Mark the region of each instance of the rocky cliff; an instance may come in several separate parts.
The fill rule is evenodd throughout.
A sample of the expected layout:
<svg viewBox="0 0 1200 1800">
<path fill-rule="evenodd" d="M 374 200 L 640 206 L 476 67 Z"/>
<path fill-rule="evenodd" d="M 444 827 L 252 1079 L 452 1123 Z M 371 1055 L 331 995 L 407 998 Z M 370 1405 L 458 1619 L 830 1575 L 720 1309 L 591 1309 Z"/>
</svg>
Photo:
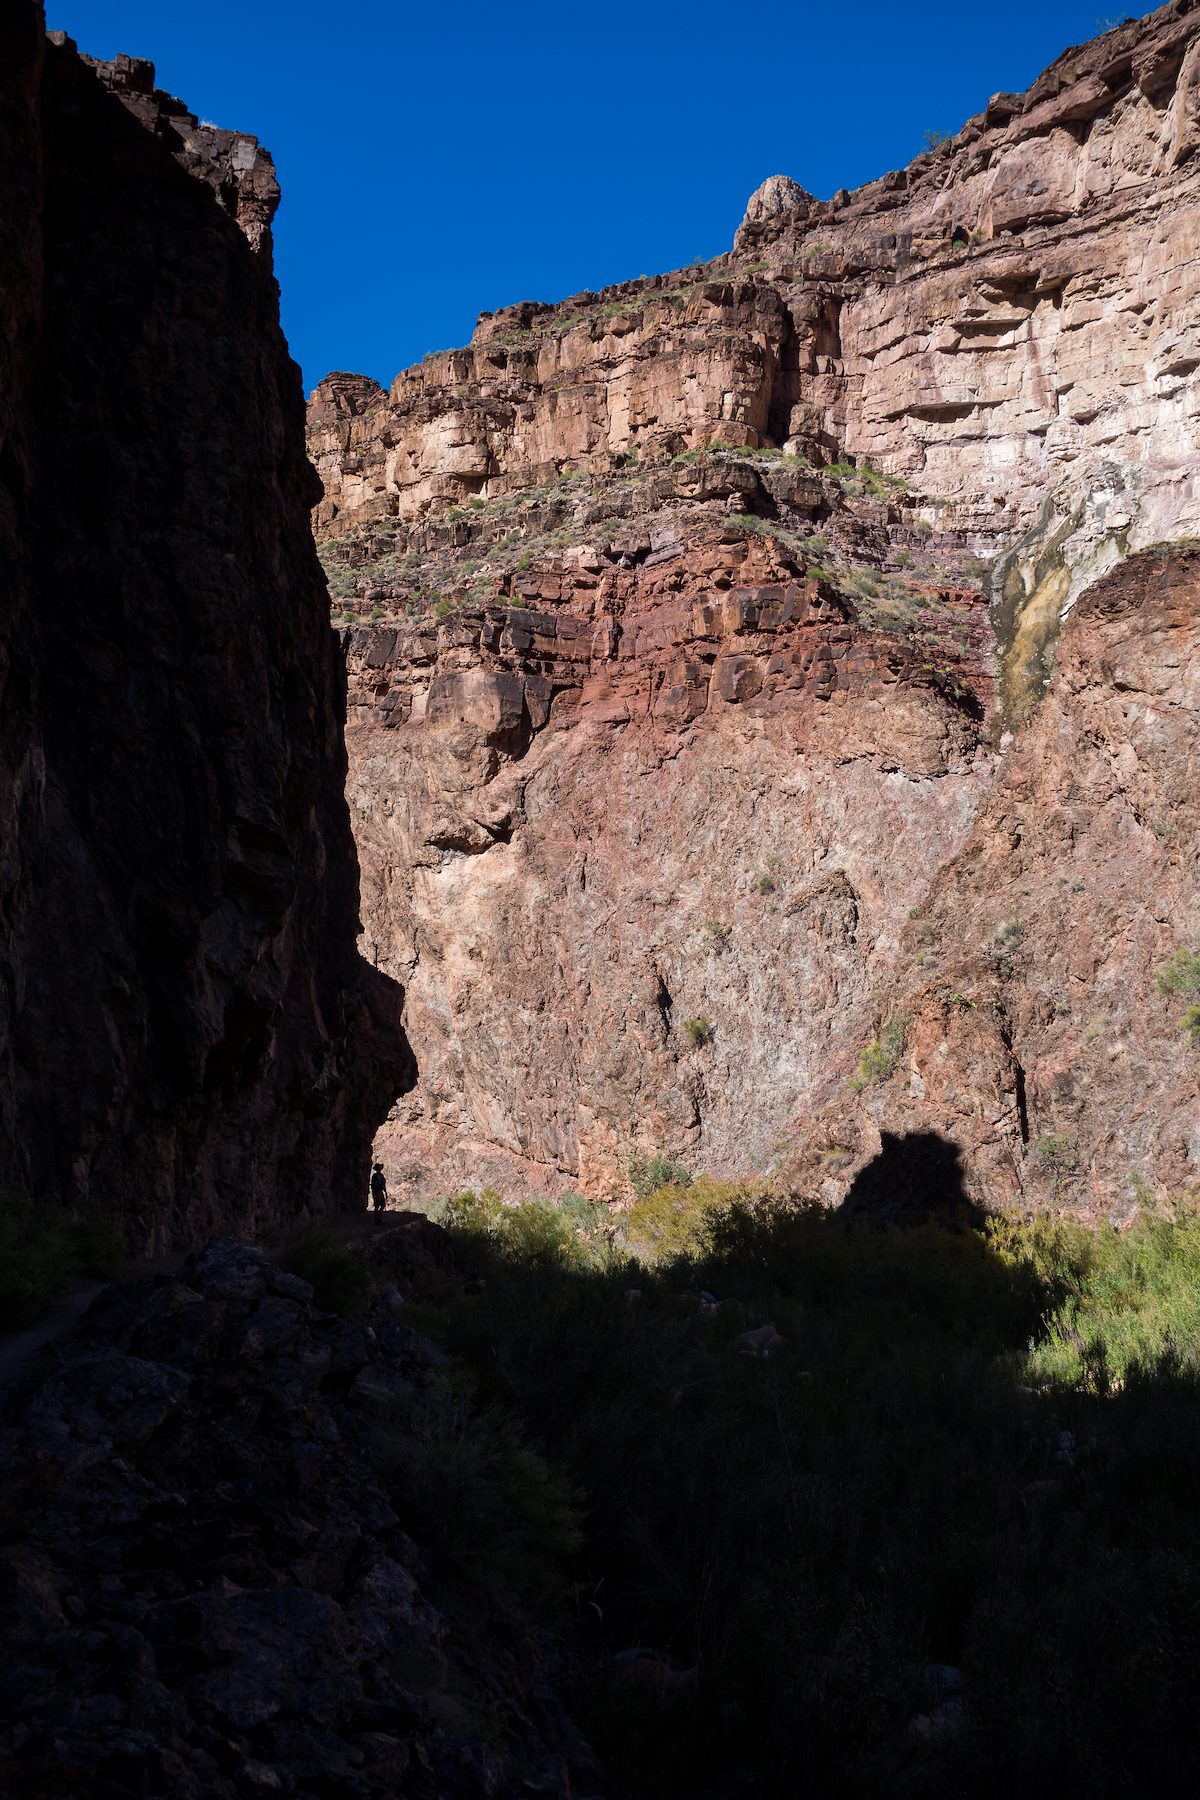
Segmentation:
<svg viewBox="0 0 1200 1800">
<path fill-rule="evenodd" d="M 1151 1128 L 1159 1107 L 1185 1105 L 1194 1062 L 1156 992 L 1155 975 L 1192 928 L 1187 799 L 1177 777 L 1194 749 L 1195 697 L 1185 679 L 1192 563 L 1125 558 L 1200 529 L 1196 455 L 1200 10 L 1181 0 L 1062 56 L 1025 95 L 998 95 L 953 138 L 863 189 L 819 202 L 779 176 L 753 196 L 730 253 L 703 267 L 482 317 L 469 348 L 432 355 L 385 390 L 358 375 L 329 376 L 309 403 L 309 445 L 326 490 L 314 516 L 350 654 L 350 804 L 362 857 L 368 945 L 379 966 L 406 983 L 421 1080 L 384 1135 L 394 1177 L 419 1189 L 487 1180 L 509 1191 L 620 1191 L 631 1152 L 663 1148 L 698 1168 L 747 1173 L 786 1161 L 795 1181 L 835 1194 L 903 1114 L 964 1134 L 982 1198 L 1093 1205 L 1187 1188 L 1198 1148 L 1191 1126 Z M 905 1068 L 910 1078 L 887 1118 L 884 1097 Z M 948 970 L 982 968 L 986 995 Z M 1104 671 L 1130 664 L 1132 689 Z"/>
<path fill-rule="evenodd" d="M 59 34 L 45 41 L 40 6 L 8 6 L 0 30 L 0 119 L 8 197 L 0 227 L 5 303 L 0 312 L 0 1024 L 0 1184 L 36 1200 L 116 1213 L 133 1248 L 191 1243 L 216 1226 L 239 1227 L 361 1199 L 371 1133 L 407 1077 L 397 986 L 357 957 L 357 869 L 344 801 L 343 670 L 306 518 L 318 487 L 305 460 L 300 385 L 280 332 L 268 226 L 279 194 L 269 159 L 255 139 L 202 124 L 155 87 L 149 63 L 93 64 Z"/>
</svg>

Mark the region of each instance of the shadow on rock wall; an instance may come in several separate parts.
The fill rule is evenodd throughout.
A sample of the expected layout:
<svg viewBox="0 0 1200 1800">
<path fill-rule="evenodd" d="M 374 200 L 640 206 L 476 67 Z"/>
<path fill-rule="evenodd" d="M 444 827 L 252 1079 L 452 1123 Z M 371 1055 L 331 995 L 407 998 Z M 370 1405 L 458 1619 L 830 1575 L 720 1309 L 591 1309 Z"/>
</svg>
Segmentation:
<svg viewBox="0 0 1200 1800">
<path fill-rule="evenodd" d="M 218 1230 L 267 1230 L 291 1214 L 363 1205 L 373 1133 L 413 1071 L 399 1022 L 402 990 L 357 957 L 358 873 L 345 798 L 344 673 L 308 519 L 319 488 L 305 455 L 302 387 L 280 329 L 268 225 L 278 194 L 270 161 L 252 139 L 202 125 L 154 87 L 150 64 L 92 65 L 67 42 L 45 42 L 40 7 L 24 0 L 0 24 L 0 124 L 12 198 L 0 227 L 0 251 L 20 317 L 0 347 L 0 917 L 0 1181 L 44 1204 L 115 1215 L 135 1251 L 186 1246 Z"/>
<path fill-rule="evenodd" d="M 962 1151 L 957 1144 L 937 1133 L 925 1131 L 900 1134 L 882 1130 L 880 1151 L 855 1177 L 839 1210 L 848 1217 L 898 1223 L 932 1218 L 948 1224 L 978 1222 L 980 1215 L 965 1190 Z"/>
</svg>

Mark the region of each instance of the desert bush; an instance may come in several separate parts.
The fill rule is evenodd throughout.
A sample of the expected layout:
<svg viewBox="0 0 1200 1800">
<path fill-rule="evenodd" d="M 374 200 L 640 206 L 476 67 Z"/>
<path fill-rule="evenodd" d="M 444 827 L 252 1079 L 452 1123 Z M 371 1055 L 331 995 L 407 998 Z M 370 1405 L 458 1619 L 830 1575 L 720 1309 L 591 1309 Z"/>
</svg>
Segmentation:
<svg viewBox="0 0 1200 1800">
<path fill-rule="evenodd" d="M 371 1460 L 400 1508 L 435 1554 L 445 1556 L 471 1578 L 544 1602 L 565 1592 L 568 1562 L 582 1546 L 581 1513 L 575 1488 L 565 1474 L 534 1447 L 511 1410 L 497 1402 L 481 1402 L 468 1369 L 435 1370 L 426 1382 L 379 1411 L 373 1423 Z"/>
<path fill-rule="evenodd" d="M 1014 972 L 1018 953 L 1025 939 L 1025 925 L 1019 918 L 1013 917 L 1004 922 L 998 929 L 993 940 L 992 951 L 998 973 L 1004 978 L 1009 978 Z"/>
<path fill-rule="evenodd" d="M 1200 951 L 1189 951 L 1179 948 L 1157 978 L 1157 989 L 1164 996 L 1200 994 Z M 1179 1021 L 1180 1029 L 1187 1033 L 1193 1044 L 1200 1045 L 1200 1002 L 1186 1008 Z"/>
<path fill-rule="evenodd" d="M 628 1164 L 629 1179 L 637 1199 L 646 1199 L 659 1188 L 668 1185 L 683 1187 L 690 1185 L 691 1177 L 685 1166 L 663 1152 L 649 1154 L 636 1154 L 631 1157 Z"/>
<path fill-rule="evenodd" d="M 313 1285 L 316 1303 L 321 1309 L 352 1319 L 362 1315 L 372 1294 L 374 1283 L 367 1259 L 360 1250 L 349 1247 L 330 1230 L 314 1229 L 300 1233 L 284 1247 L 281 1258 L 285 1267 Z"/>
<path fill-rule="evenodd" d="M 557 1205 L 536 1199 L 507 1206 L 494 1189 L 466 1190 L 430 1203 L 426 1209 L 433 1221 L 459 1233 L 477 1251 L 486 1245 L 502 1245 L 506 1253 L 523 1258 L 533 1265 L 581 1260 L 585 1251 L 600 1252 L 607 1242 L 603 1227 L 608 1218 L 601 1208 L 591 1207 L 578 1195 L 564 1196 L 564 1202 Z"/>
<path fill-rule="evenodd" d="M 909 1020 L 907 1014 L 898 1014 L 888 1021 L 877 1036 L 860 1051 L 858 1072 L 850 1085 L 857 1091 L 871 1084 L 886 1080 L 893 1074 L 904 1049 Z"/>
<path fill-rule="evenodd" d="M 649 1799 L 740 1784 L 743 1792 L 1004 1797 L 1052 1791 L 1188 1793 L 1194 1774 L 1192 1703 L 1200 1644 L 1200 1378 L 1200 1224 L 1154 1219 L 1119 1235 L 1064 1223 L 884 1224 L 696 1183 L 641 1204 L 639 1261 L 598 1269 L 529 1260 L 495 1238 L 486 1246 L 486 1293 L 455 1303 L 444 1324 L 448 1342 L 520 1419 L 523 1438 L 577 1484 L 586 1518 L 576 1578 L 601 1603 L 593 1656 L 580 1677 L 575 1703 L 613 1774 L 615 1791 Z M 589 1672 L 631 1643 L 652 1645 L 698 1671 L 695 1701 L 641 1706 Z M 948 1666 L 963 1695 L 962 1723 L 914 1750 L 913 1718 L 930 1712 L 929 1675 Z M 436 1458 L 451 1507 L 465 1507 L 475 1466 L 455 1449 Z M 772 1357 L 741 1355 L 740 1335 L 770 1321 L 781 1345 Z M 654 1245 L 646 1221 L 666 1221 Z"/>
<path fill-rule="evenodd" d="M 87 1277 L 109 1280 L 120 1274 L 124 1264 L 124 1243 L 119 1227 L 105 1215 L 82 1218 L 55 1205 L 38 1204 L 11 1191 L 0 1189 L 0 1332 L 20 1329 L 34 1322 L 74 1281 Z"/>
<path fill-rule="evenodd" d="M 720 1218 L 733 1206 L 746 1203 L 753 1191 L 747 1184 L 720 1181 L 710 1177 L 700 1177 L 686 1185 L 668 1181 L 637 1200 L 629 1211 L 620 1218 L 619 1231 L 621 1244 L 639 1260 L 652 1263 L 674 1257 L 698 1255 L 707 1250 Z"/>
</svg>

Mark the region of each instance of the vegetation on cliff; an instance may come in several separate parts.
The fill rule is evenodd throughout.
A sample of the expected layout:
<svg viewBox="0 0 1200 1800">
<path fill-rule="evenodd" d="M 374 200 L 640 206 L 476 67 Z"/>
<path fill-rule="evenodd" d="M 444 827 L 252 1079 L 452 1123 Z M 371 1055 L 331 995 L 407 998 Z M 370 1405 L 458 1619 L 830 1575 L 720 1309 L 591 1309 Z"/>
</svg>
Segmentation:
<svg viewBox="0 0 1200 1800">
<path fill-rule="evenodd" d="M 636 1202 L 620 1242 L 578 1214 L 460 1195 L 447 1212 L 471 1290 L 425 1319 L 582 1490 L 587 1544 L 576 1562 L 575 1610 L 583 1636 L 576 1708 L 629 1796 L 696 1792 L 719 1771 L 736 1793 L 999 1794 L 1081 1786 L 1093 1792 L 1183 1792 L 1195 1746 L 1195 1671 L 1200 1644 L 1200 1499 L 1195 1474 L 1200 1432 L 1200 1223 L 1149 1217 L 1131 1231 L 1091 1233 L 1062 1219 L 1022 1224 L 952 1212 L 891 1220 L 862 1209 L 778 1209 L 731 1185 L 673 1182 Z"/>
</svg>

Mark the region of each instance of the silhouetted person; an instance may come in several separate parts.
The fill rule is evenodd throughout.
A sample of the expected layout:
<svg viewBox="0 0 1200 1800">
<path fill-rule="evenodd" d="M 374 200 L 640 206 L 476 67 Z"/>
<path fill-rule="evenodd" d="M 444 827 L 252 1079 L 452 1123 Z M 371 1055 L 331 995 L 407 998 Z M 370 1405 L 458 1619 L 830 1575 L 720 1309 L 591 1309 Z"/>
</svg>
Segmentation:
<svg viewBox="0 0 1200 1800">
<path fill-rule="evenodd" d="M 387 1200 L 387 1186 L 382 1163 L 376 1162 L 373 1166 L 370 1182 L 370 1187 L 374 1212 L 381 1212 L 386 1208 Z"/>
</svg>

